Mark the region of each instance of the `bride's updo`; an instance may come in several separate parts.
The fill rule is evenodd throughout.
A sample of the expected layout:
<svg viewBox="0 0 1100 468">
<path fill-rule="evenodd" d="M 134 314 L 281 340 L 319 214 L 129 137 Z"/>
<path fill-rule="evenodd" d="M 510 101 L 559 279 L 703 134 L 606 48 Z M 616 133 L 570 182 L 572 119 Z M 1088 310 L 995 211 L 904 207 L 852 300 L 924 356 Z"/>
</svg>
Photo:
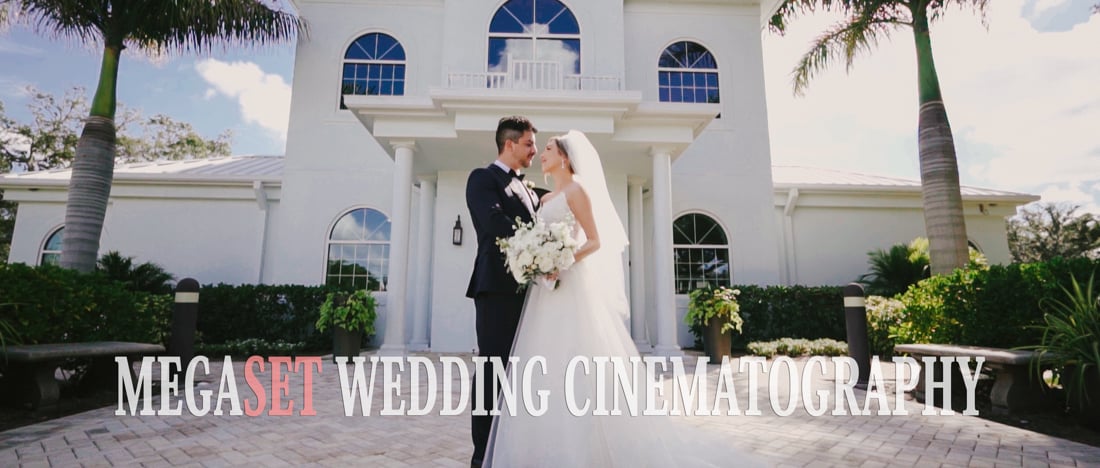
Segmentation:
<svg viewBox="0 0 1100 468">
<path fill-rule="evenodd" d="M 549 141 L 556 143 L 556 145 L 559 151 L 565 158 L 568 163 L 568 169 L 570 173 L 575 174 L 576 172 L 573 161 L 570 155 L 566 138 L 564 138 L 568 135 L 552 136 Z"/>
</svg>

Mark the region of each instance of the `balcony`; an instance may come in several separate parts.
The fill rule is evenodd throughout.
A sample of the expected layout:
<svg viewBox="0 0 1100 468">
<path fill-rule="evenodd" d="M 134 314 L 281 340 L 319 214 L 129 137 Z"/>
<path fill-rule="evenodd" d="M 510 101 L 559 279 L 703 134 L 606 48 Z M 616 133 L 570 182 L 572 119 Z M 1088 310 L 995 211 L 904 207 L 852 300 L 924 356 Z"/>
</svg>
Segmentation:
<svg viewBox="0 0 1100 468">
<path fill-rule="evenodd" d="M 456 72 L 448 74 L 446 87 L 452 89 L 502 89 L 564 91 L 622 91 L 622 80 L 619 76 L 599 75 L 579 75 L 563 73 L 561 63 L 556 61 L 509 60 L 508 70 L 501 72 Z"/>
</svg>

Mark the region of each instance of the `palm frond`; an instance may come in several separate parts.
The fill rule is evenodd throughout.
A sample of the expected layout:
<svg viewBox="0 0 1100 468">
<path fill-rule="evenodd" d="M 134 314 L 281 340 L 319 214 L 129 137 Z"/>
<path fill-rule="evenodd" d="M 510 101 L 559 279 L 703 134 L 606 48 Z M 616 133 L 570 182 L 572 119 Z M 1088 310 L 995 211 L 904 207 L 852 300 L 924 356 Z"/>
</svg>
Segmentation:
<svg viewBox="0 0 1100 468">
<path fill-rule="evenodd" d="M 281 10 L 258 0 L 179 0 L 172 2 L 148 2 L 155 16 L 164 20 L 151 22 L 147 14 L 127 15 L 127 26 L 133 30 L 128 39 L 134 44 L 150 49 L 172 53 L 184 53 L 188 52 L 209 53 L 217 46 L 228 47 L 232 46 L 261 47 L 291 42 L 300 34 L 305 35 L 307 31 L 305 22 L 291 12 Z"/>
<path fill-rule="evenodd" d="M 825 69 L 835 60 L 842 57 L 846 66 L 846 70 L 850 71 L 856 56 L 862 52 L 868 52 L 876 46 L 881 38 L 888 36 L 889 32 L 907 23 L 894 18 L 884 18 L 882 19 L 853 19 L 836 25 L 817 38 L 799 61 L 792 73 L 793 88 L 796 95 L 802 95 L 813 77 Z"/>
<path fill-rule="evenodd" d="M 970 9 L 976 12 L 979 16 L 981 24 L 988 29 L 988 14 L 989 0 L 934 0 L 928 3 L 929 16 L 930 22 L 934 23 L 944 17 L 950 8 L 956 8 L 960 11 Z"/>
<path fill-rule="evenodd" d="M 108 12 L 108 2 L 104 0 L 10 0 L 5 3 L 9 22 L 26 25 L 44 36 L 69 39 L 84 43 L 92 43 L 104 39 L 102 35 Z"/>
<path fill-rule="evenodd" d="M 104 42 L 109 45 L 134 47 L 155 52 L 190 52 L 209 53 L 218 45 L 260 47 L 291 42 L 300 34 L 306 34 L 305 22 L 294 14 L 261 0 L 158 0 L 136 1 L 114 0 L 6 0 L 3 5 L 10 6 L 10 14 L 15 22 L 28 25 L 43 35 L 70 38 L 85 43 Z"/>
</svg>

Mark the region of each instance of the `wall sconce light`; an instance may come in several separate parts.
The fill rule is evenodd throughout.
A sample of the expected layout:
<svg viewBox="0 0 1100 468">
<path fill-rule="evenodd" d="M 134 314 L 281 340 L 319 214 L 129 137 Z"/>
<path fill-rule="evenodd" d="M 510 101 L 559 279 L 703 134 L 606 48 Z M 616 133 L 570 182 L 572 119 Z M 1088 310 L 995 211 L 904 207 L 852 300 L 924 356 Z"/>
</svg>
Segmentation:
<svg viewBox="0 0 1100 468">
<path fill-rule="evenodd" d="M 460 219 L 460 215 L 458 215 L 454 226 L 453 231 L 452 241 L 453 245 L 462 245 L 463 230 Z"/>
</svg>

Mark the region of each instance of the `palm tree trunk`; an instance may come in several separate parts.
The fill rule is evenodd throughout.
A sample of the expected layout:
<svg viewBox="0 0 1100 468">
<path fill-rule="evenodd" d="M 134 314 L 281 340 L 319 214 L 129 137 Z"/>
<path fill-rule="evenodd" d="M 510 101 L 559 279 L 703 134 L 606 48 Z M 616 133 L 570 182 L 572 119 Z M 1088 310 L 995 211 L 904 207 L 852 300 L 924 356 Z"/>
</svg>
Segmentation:
<svg viewBox="0 0 1100 468">
<path fill-rule="evenodd" d="M 916 46 L 918 70 L 920 107 L 919 111 L 918 140 L 924 214 L 929 245 L 932 274 L 947 274 L 968 264 L 968 245 L 962 203 L 958 167 L 952 133 L 943 101 L 933 58 L 927 16 L 923 10 L 915 12 L 913 28 Z"/>
<path fill-rule="evenodd" d="M 116 91 L 119 59 L 122 51 L 122 46 L 108 45 L 104 47 L 100 78 L 90 113 L 78 142 L 69 185 L 62 245 L 61 266 L 83 272 L 89 272 L 95 268 L 103 225 L 113 177 L 113 168 L 116 150 L 116 128 L 113 121 L 116 107 Z"/>
</svg>

